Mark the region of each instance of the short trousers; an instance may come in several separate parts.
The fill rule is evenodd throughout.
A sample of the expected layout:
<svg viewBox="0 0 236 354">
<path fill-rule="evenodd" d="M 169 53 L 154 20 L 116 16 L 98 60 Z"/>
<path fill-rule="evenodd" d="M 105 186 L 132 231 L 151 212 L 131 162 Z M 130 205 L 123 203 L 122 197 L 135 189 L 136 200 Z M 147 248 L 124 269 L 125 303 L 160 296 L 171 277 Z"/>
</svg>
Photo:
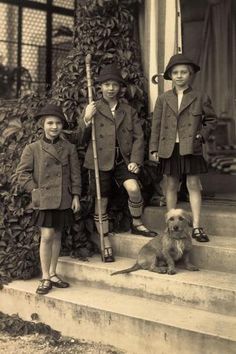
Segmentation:
<svg viewBox="0 0 236 354">
<path fill-rule="evenodd" d="M 119 164 L 115 166 L 113 170 L 107 171 L 99 171 L 101 197 L 106 198 L 110 196 L 111 195 L 112 187 L 112 180 L 114 179 L 119 188 L 120 187 L 121 187 L 125 181 L 129 179 L 133 179 L 137 181 L 139 181 L 137 174 L 133 173 L 128 170 L 127 166 L 124 161 Z M 89 170 L 90 186 L 90 193 L 92 196 L 96 196 L 96 190 L 95 171 L 93 170 Z"/>
</svg>

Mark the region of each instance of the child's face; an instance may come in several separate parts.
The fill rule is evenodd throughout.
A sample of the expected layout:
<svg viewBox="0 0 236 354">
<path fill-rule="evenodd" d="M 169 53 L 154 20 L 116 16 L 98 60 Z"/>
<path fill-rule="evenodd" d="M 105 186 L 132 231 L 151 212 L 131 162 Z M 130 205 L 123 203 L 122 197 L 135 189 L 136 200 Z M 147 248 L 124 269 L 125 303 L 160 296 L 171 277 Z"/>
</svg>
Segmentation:
<svg viewBox="0 0 236 354">
<path fill-rule="evenodd" d="M 113 99 L 116 98 L 119 92 L 120 88 L 120 84 L 118 82 L 111 80 L 110 80 L 101 84 L 101 88 L 102 94 L 104 99 L 108 100 L 108 101 Z"/>
<path fill-rule="evenodd" d="M 191 74 L 187 65 L 175 65 L 172 69 L 170 75 L 173 83 L 176 87 L 183 88 L 187 86 L 190 80 Z"/>
<path fill-rule="evenodd" d="M 63 124 L 60 118 L 59 118 L 55 116 L 46 116 L 44 119 L 43 130 L 44 128 L 45 136 L 49 139 L 54 139 L 59 136 L 63 128 Z"/>
</svg>

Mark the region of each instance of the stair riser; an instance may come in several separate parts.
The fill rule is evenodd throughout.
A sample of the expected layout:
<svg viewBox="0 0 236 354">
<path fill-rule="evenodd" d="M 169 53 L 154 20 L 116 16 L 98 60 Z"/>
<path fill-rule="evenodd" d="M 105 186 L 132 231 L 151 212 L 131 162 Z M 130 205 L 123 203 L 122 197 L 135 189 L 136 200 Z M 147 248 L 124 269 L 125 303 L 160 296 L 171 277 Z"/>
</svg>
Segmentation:
<svg viewBox="0 0 236 354">
<path fill-rule="evenodd" d="M 191 254 L 191 260 L 194 264 L 200 268 L 218 271 L 232 273 L 236 273 L 236 251 L 228 249 L 221 249 L 216 247 L 212 248 L 204 247 L 195 245 L 193 250 Z"/>
<path fill-rule="evenodd" d="M 234 237 L 236 228 L 236 214 L 223 214 L 225 213 L 220 214 L 208 213 L 205 211 L 203 211 L 201 217 L 201 223 L 209 235 Z M 143 220 L 147 226 L 152 229 L 159 230 L 164 230 L 166 226 L 165 223 L 165 219 L 164 215 L 167 209 L 161 208 L 147 207 L 144 211 Z"/>
<path fill-rule="evenodd" d="M 195 244 L 192 251 L 192 259 L 193 263 L 201 269 L 206 269 L 220 271 L 225 272 L 236 273 L 235 261 L 236 257 L 236 253 L 235 249 L 230 249 L 215 247 L 208 247 L 203 245 L 199 246 Z M 111 236 L 112 247 L 113 246 L 115 254 L 118 256 L 130 258 L 136 258 L 139 251 L 144 244 L 148 242 L 148 239 L 140 238 L 136 237 L 119 235 Z"/>
<path fill-rule="evenodd" d="M 170 276 L 162 275 L 156 279 L 148 276 L 148 271 L 138 271 L 132 274 L 111 276 L 112 271 L 108 269 L 95 268 L 86 264 L 67 262 L 62 259 L 59 260 L 58 269 L 58 273 L 69 280 L 76 281 L 81 281 L 94 287 L 109 289 L 122 293 L 133 295 L 179 305 L 184 305 L 190 307 L 233 316 L 236 315 L 236 295 L 234 291 L 214 288 L 207 285 L 201 286 L 178 281 L 174 282 L 174 277 L 178 277 L 178 275 Z"/>
<path fill-rule="evenodd" d="M 141 354 L 146 353 L 155 354 L 158 352 L 160 354 L 172 353 L 179 354 L 197 354 L 201 353 L 208 354 L 220 354 L 224 353 L 231 354 L 235 353 L 235 342 L 207 334 L 193 332 L 188 330 L 153 322 L 139 318 L 134 318 L 129 316 L 76 304 L 66 302 L 45 296 L 39 296 L 10 288 L 5 287 L 0 293 L 0 311 L 10 314 L 14 313 L 18 313 L 20 317 L 29 320 L 32 313 L 36 313 L 40 314 L 40 320 L 53 328 L 62 332 L 62 334 L 77 338 L 110 344 L 125 350 L 129 353 Z"/>
</svg>

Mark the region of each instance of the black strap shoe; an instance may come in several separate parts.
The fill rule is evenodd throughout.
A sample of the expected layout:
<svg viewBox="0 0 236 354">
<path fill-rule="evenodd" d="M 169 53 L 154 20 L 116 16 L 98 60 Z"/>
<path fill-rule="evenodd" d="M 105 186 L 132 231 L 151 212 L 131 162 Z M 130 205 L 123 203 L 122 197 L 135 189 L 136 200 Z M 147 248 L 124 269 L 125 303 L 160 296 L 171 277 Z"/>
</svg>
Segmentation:
<svg viewBox="0 0 236 354">
<path fill-rule="evenodd" d="M 210 241 L 208 237 L 201 227 L 197 227 L 199 228 L 193 228 L 192 233 L 192 238 L 199 242 L 208 242 Z"/>
<path fill-rule="evenodd" d="M 40 283 L 36 291 L 36 293 L 42 295 L 46 295 L 52 288 L 52 282 L 48 279 L 44 279 L 40 280 Z"/>
<path fill-rule="evenodd" d="M 154 237 L 158 235 L 158 233 L 154 231 L 152 231 L 146 228 L 143 224 L 141 224 L 134 226 L 133 224 L 131 227 L 131 232 L 132 234 L 141 235 L 147 237 Z M 142 227 L 140 230 L 140 226 Z"/>
<path fill-rule="evenodd" d="M 69 283 L 64 281 L 59 277 L 58 276 L 57 274 L 54 274 L 50 276 L 51 281 L 52 285 L 53 286 L 59 288 L 67 288 L 71 285 Z M 57 279 L 53 281 L 52 278 L 56 278 Z"/>
</svg>

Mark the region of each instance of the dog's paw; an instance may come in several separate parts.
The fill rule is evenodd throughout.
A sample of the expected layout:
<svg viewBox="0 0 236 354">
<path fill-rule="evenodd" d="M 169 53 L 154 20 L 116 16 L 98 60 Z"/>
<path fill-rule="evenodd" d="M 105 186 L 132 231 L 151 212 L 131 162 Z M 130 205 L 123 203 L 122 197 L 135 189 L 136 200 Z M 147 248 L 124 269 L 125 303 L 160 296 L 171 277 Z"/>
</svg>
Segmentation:
<svg viewBox="0 0 236 354">
<path fill-rule="evenodd" d="M 167 274 L 172 275 L 176 274 L 176 270 L 172 268 L 168 268 L 167 273 Z"/>
<path fill-rule="evenodd" d="M 166 274 L 167 272 L 167 268 L 165 267 L 158 267 L 158 268 L 157 272 L 161 274 Z"/>
<path fill-rule="evenodd" d="M 188 265 L 187 264 L 186 269 L 189 271 L 199 271 L 199 268 L 194 265 L 190 265 L 192 264 Z"/>
</svg>

